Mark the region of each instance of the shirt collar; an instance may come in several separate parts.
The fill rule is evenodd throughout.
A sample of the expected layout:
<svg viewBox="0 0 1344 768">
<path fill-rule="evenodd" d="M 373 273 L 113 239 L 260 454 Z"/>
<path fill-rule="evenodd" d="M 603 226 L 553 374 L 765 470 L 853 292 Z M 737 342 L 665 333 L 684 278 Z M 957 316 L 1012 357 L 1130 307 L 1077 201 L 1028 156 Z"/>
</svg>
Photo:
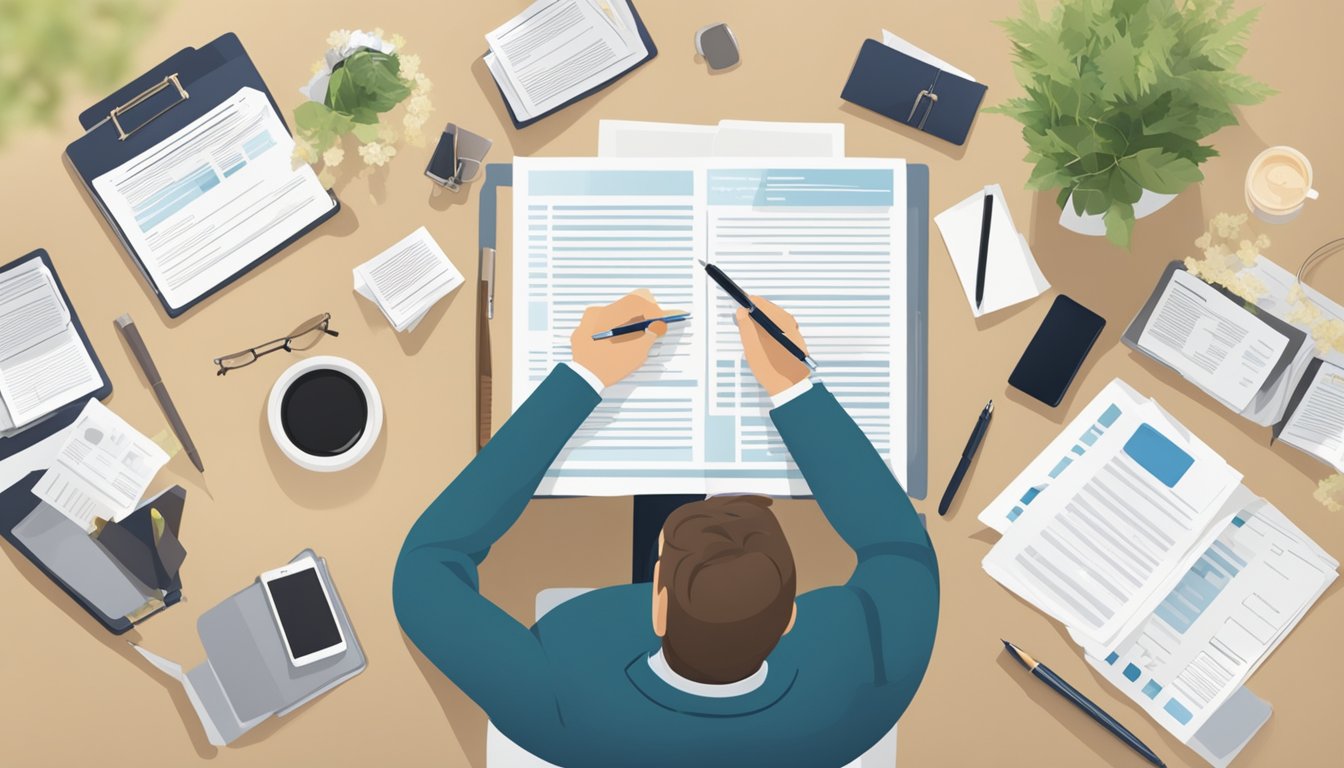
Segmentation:
<svg viewBox="0 0 1344 768">
<path fill-rule="evenodd" d="M 756 672 L 746 678 L 735 682 L 723 684 L 711 684 L 694 681 L 684 677 L 671 668 L 661 650 L 648 658 L 648 665 L 657 677 L 679 691 L 696 696 L 711 698 L 725 698 L 743 695 L 756 690 L 764 684 L 768 673 L 768 662 L 764 662 Z"/>
</svg>

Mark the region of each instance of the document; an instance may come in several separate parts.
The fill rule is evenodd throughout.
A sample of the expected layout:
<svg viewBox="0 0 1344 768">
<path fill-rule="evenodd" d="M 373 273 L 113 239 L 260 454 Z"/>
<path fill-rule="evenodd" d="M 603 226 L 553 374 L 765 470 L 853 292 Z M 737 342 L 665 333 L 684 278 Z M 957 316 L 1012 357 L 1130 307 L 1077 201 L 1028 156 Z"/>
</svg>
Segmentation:
<svg viewBox="0 0 1344 768">
<path fill-rule="evenodd" d="M 625 0 L 538 0 L 517 16 L 485 36 L 490 50 L 484 61 L 502 89 L 518 120 L 524 121 L 547 112 L 625 72 L 646 58 L 648 51 L 639 35 L 631 12 Z"/>
<path fill-rule="evenodd" d="M 996 184 L 984 188 L 947 210 L 937 215 L 935 219 L 961 283 L 973 316 L 979 317 L 1036 297 L 1051 287 L 1040 270 L 1025 237 L 1016 229 L 1000 186 Z M 992 194 L 994 199 L 983 302 L 978 308 L 974 302 L 983 216 L 983 202 L 985 194 Z"/>
<path fill-rule="evenodd" d="M 376 303 L 397 331 L 413 330 L 432 306 L 463 284 L 464 278 L 423 225 L 408 236 L 373 259 L 355 268 L 354 273 L 355 291 Z"/>
<path fill-rule="evenodd" d="M 1237 411 L 1245 409 L 1264 384 L 1288 344 L 1288 338 L 1203 281 L 1183 270 L 1177 270 L 1167 285 L 1139 339 L 1139 348 L 1174 369 Z"/>
<path fill-rule="evenodd" d="M 1307 387 L 1301 400 L 1288 416 L 1278 439 L 1302 450 L 1333 466 L 1337 471 L 1344 472 L 1344 368 L 1323 360 Z"/>
<path fill-rule="evenodd" d="M 613 120 L 602 120 L 599 124 L 599 156 L 637 158 L 664 157 L 702 158 L 715 156 L 726 157 L 845 157 L 844 126 L 839 123 L 798 123 L 722 120 L 716 126 L 687 124 Z"/>
<path fill-rule="evenodd" d="M 888 47 L 931 65 L 939 69 L 961 77 L 974 83 L 976 79 L 969 74 L 953 66 L 949 63 L 925 51 L 890 31 L 883 29 L 883 43 Z"/>
<path fill-rule="evenodd" d="M 71 429 L 67 440 L 59 452 L 55 464 L 37 481 L 33 494 L 89 532 L 93 530 L 95 518 L 118 522 L 132 513 L 158 471 L 167 463 L 169 456 L 154 442 L 137 431 L 96 399 L 91 399 Z"/>
<path fill-rule="evenodd" d="M 179 308 L 202 296 L 281 245 L 336 205 L 308 164 L 292 165 L 294 142 L 266 96 L 253 88 L 245 88 L 165 140 L 94 180 L 92 186 L 169 307 Z"/>
<path fill-rule="evenodd" d="M 692 311 L 693 320 L 671 326 L 642 369 L 604 393 L 604 399 L 550 468 L 538 493 L 564 495 L 741 491 L 803 496 L 809 491 L 769 420 L 770 401 L 745 366 L 732 306 L 697 263 L 697 258 L 718 264 L 748 290 L 777 302 L 796 316 L 821 367 L 818 377 L 855 418 L 899 479 L 906 475 L 906 218 L 904 161 L 883 159 L 771 160 L 643 160 L 519 158 L 515 165 L 514 406 L 518 407 L 557 363 L 570 360 L 569 338 L 586 306 L 611 302 L 635 288 L 650 288 L 661 306 Z"/>
<path fill-rule="evenodd" d="M 74 327 L 69 309 L 58 290 L 51 272 L 39 260 L 33 260 L 0 275 L 0 402 L 0 436 L 29 424 L 53 411 L 97 390 L 102 382 L 91 357 Z"/>
</svg>

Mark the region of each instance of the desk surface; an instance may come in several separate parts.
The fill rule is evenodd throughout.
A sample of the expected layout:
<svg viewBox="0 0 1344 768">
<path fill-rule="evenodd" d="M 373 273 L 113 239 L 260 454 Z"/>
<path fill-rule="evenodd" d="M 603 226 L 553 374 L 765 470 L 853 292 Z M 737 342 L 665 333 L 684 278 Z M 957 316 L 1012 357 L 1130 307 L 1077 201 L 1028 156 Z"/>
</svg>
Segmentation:
<svg viewBox="0 0 1344 768">
<path fill-rule="evenodd" d="M 123 764 L 180 766 L 211 758 L 219 765 L 318 765 L 398 764 L 484 765 L 484 716 L 405 642 L 392 613 L 390 582 L 396 552 L 412 520 L 473 455 L 473 292 L 470 285 L 436 307 L 414 333 L 396 335 L 375 307 L 351 291 L 351 269 L 424 224 L 468 278 L 474 276 L 478 187 L 432 199 L 422 171 L 431 148 L 403 147 L 388 170 L 342 185 L 343 212 L 298 245 L 186 317 L 168 321 L 62 162 L 81 104 L 72 99 L 53 132 L 28 132 L 0 150 L 6 258 L 47 247 L 115 384 L 110 406 L 148 435 L 167 425 L 111 320 L 124 311 L 134 315 L 208 466 L 204 482 L 179 453 L 159 478 L 187 486 L 185 601 L 124 638 L 110 637 L 7 546 L 0 574 L 7 621 L 0 662 L 0 762 L 29 765 Z M 901 765 L 1139 765 L 1126 749 L 1007 660 L 998 639 L 1007 636 L 1036 655 L 1113 713 L 1174 766 L 1203 764 L 1091 671 L 1059 626 L 994 583 L 978 564 L 996 538 L 974 515 L 1113 377 L 1120 376 L 1161 403 L 1247 475 L 1245 480 L 1336 556 L 1344 552 L 1344 523 L 1310 498 L 1326 467 L 1284 446 L 1268 447 L 1268 432 L 1236 418 L 1175 376 L 1120 346 L 1119 336 L 1169 260 L 1187 256 L 1212 213 L 1244 210 L 1241 179 L 1251 158 L 1268 144 L 1291 143 L 1311 157 L 1324 196 L 1293 224 L 1261 227 L 1275 240 L 1269 254 L 1292 269 L 1314 247 L 1339 233 L 1333 185 L 1344 178 L 1344 145 L 1338 141 L 1337 73 L 1295 53 L 1333 50 L 1341 11 L 1315 0 L 1264 2 L 1243 69 L 1283 91 L 1214 137 L 1221 155 L 1203 166 L 1208 180 L 1138 226 L 1131 253 L 1060 229 L 1053 197 L 1022 190 L 1029 171 L 1017 126 L 1001 115 L 981 115 L 964 149 L 906 130 L 843 103 L 838 95 L 862 40 L 892 28 L 989 83 L 989 105 L 1014 94 L 1009 43 L 991 20 L 1017 12 L 1011 0 L 934 5 L 864 2 L 784 4 L 644 1 L 640 7 L 662 54 L 614 88 L 521 132 L 512 130 L 479 60 L 484 34 L 525 3 L 290 2 L 278 18 L 275 3 L 230 3 L 177 2 L 139 48 L 131 66 L 146 67 L 185 45 L 200 45 L 227 29 L 238 32 L 284 109 L 291 109 L 330 28 L 364 25 L 405 33 L 434 84 L 432 124 L 454 121 L 495 139 L 492 162 L 518 155 L 594 155 L 599 118 L 714 122 L 721 118 L 844 122 L 849 155 L 900 156 L 932 167 L 932 210 L 940 211 L 986 183 L 999 182 L 1048 279 L 1109 321 L 1102 339 L 1064 405 L 1052 411 L 1006 391 L 1006 375 L 1050 305 L 1049 296 L 977 321 L 971 317 L 940 238 L 931 243 L 930 499 L 920 503 L 939 554 L 944 592 L 939 640 L 925 684 L 901 723 Z M 189 665 L 203 658 L 194 623 L 204 610 L 309 545 L 326 556 L 371 663 L 364 674 L 294 715 L 264 724 L 228 749 L 208 746 L 183 694 L 128 653 L 127 637 Z M 335 477 L 309 474 L 288 463 L 265 434 L 264 403 L 271 384 L 290 361 L 276 355 L 224 378 L 215 377 L 211 357 L 271 338 L 325 310 L 342 336 L 323 340 L 317 351 L 351 357 L 375 377 L 387 407 L 384 434 L 368 459 Z M 482 567 L 484 591 L 517 616 L 530 620 L 533 595 L 547 585 L 599 586 L 628 578 L 629 499 L 536 501 Z M 1339 748 L 1337 713 L 1344 668 L 1337 662 L 1344 610 L 1336 584 L 1251 683 L 1276 711 L 1239 765 L 1323 765 Z M 845 578 L 853 560 L 810 501 L 779 505 L 799 560 L 800 588 L 809 589 Z M 1000 408 L 960 502 L 946 520 L 936 517 L 936 503 L 980 407 L 992 396 Z M 715 20 L 730 22 L 743 47 L 740 67 L 714 76 L 695 60 L 692 33 Z M 1316 284 L 1344 302 L 1343 257 L 1317 271 Z M 508 363 L 504 326 L 495 330 L 497 366 Z"/>
</svg>

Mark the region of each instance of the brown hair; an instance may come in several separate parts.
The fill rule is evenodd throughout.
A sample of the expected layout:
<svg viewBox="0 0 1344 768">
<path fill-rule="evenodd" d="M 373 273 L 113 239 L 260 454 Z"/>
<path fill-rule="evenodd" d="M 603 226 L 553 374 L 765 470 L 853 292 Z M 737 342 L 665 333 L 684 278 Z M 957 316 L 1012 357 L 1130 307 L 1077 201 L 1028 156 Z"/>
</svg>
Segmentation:
<svg viewBox="0 0 1344 768">
<path fill-rule="evenodd" d="M 797 583 L 792 551 L 770 507 L 771 499 L 758 496 L 722 496 L 684 505 L 671 514 L 664 525 L 657 589 L 667 589 L 667 625 L 662 644 L 665 660 L 676 673 L 701 683 L 726 683 L 744 679 L 757 671 L 784 633 L 792 618 Z"/>
</svg>

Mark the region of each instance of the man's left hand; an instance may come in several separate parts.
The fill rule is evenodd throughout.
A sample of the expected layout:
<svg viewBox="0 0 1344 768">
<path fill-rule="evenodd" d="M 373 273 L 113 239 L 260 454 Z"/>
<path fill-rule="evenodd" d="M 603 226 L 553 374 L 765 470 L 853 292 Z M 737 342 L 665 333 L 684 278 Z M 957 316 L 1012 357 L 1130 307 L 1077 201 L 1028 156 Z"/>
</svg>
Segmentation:
<svg viewBox="0 0 1344 768">
<path fill-rule="evenodd" d="M 608 305 L 589 307 L 584 313 L 579 325 L 571 337 L 571 344 L 573 360 L 597 376 L 605 386 L 610 386 L 625 378 L 643 365 L 653 345 L 667 330 L 667 323 L 655 322 L 642 333 L 633 333 L 594 341 L 591 335 L 620 326 L 654 317 L 666 316 L 670 313 L 662 309 L 646 289 L 631 293 Z"/>
</svg>

